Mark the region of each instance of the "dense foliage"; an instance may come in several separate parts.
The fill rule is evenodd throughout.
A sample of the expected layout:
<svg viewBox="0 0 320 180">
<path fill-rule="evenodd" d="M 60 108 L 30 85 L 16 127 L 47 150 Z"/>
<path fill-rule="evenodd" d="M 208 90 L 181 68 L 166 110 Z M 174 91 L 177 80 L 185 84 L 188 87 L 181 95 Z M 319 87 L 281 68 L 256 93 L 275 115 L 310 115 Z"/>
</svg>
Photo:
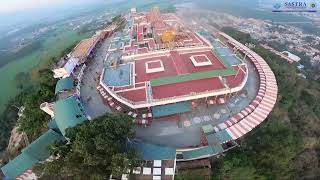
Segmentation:
<svg viewBox="0 0 320 180">
<path fill-rule="evenodd" d="M 0 152 L 4 150 L 5 150 L 6 147 L 10 136 L 10 132 L 14 126 L 16 122 L 18 109 L 15 106 L 15 100 L 13 100 L 9 102 L 9 104 L 4 111 L 0 117 L 0 125 L 1 123 L 0 130 Z M 0 158 L 1 160 L 1 156 Z"/>
<path fill-rule="evenodd" d="M 225 157 L 216 161 L 213 166 L 213 179 L 320 179 L 320 174 L 319 162 L 320 158 L 320 144 L 319 140 L 320 116 L 319 106 L 320 102 L 320 85 L 313 81 L 309 81 L 298 76 L 295 67 L 289 64 L 269 51 L 257 45 L 253 50 L 265 59 L 275 74 L 279 88 L 278 101 L 272 112 L 265 122 L 241 140 L 239 148 L 227 153 Z M 238 40 L 243 43 L 252 42 L 251 36 L 229 28 L 224 29 L 224 31 Z"/>
<path fill-rule="evenodd" d="M 35 72 L 27 73 L 21 73 L 17 75 L 16 80 L 17 87 L 23 91 L 9 102 L 6 107 L 4 111 L 0 116 L 0 159 L 7 161 L 9 157 L 4 154 L 8 154 L 8 152 L 4 152 L 9 140 L 11 130 L 12 130 L 15 125 L 20 125 L 19 130 L 26 132 L 30 142 L 39 136 L 47 129 L 47 124 L 50 119 L 49 115 L 39 109 L 40 104 L 44 102 L 51 102 L 55 100 L 54 91 L 57 80 L 53 78 L 53 75 L 50 69 L 54 63 L 59 59 L 55 57 L 49 57 L 42 60 L 42 64 L 41 64 L 33 70 Z M 25 106 L 24 116 L 20 118 L 18 124 L 17 123 L 18 116 L 17 115 L 18 111 L 21 106 Z M 77 43 L 70 46 L 60 53 L 61 57 L 70 52 Z M 12 154 L 13 157 L 18 154 Z"/>
<path fill-rule="evenodd" d="M 126 146 L 127 140 L 132 139 L 134 136 L 132 119 L 129 116 L 120 114 L 109 114 L 84 123 L 73 128 L 67 128 L 66 135 L 69 139 L 69 145 L 61 144 L 55 144 L 50 147 L 52 154 L 61 156 L 58 160 L 46 163 L 37 167 L 35 171 L 42 173 L 42 179 L 52 178 L 57 179 L 108 179 L 111 173 L 117 175 L 123 174 L 124 170 L 136 164 L 135 158 L 136 156 L 135 152 Z"/>
<path fill-rule="evenodd" d="M 50 69 L 52 66 L 59 58 L 55 57 L 46 57 L 41 60 L 41 63 L 30 72 L 28 73 L 19 73 L 15 78 L 17 88 L 23 91 L 19 94 L 8 103 L 4 111 L 0 116 L 0 164 L 5 164 L 10 159 L 14 158 L 19 152 L 13 151 L 6 151 L 6 147 L 9 141 L 10 133 L 14 126 L 18 125 L 20 130 L 26 133 L 30 142 L 38 137 L 48 129 L 47 124 L 51 117 L 48 115 L 39 108 L 40 104 L 44 102 L 51 102 L 56 99 L 54 94 L 55 86 L 57 80 L 53 78 L 53 75 Z M 77 42 L 60 52 L 59 57 L 62 57 L 71 51 L 78 42 Z M 25 106 L 24 115 L 18 120 L 17 114 L 21 106 Z M 123 18 L 120 16 L 116 16 L 107 24 L 109 25 L 114 22 L 120 22 Z"/>
<path fill-rule="evenodd" d="M 24 114 L 18 122 L 19 130 L 25 132 L 29 138 L 31 140 L 35 139 L 45 131 L 47 130 L 47 124 L 51 117 L 48 115 L 39 108 L 40 104 L 44 102 L 50 102 L 54 100 L 54 91 L 56 80 L 52 78 L 52 74 L 49 69 L 45 69 L 40 71 L 39 86 L 31 88 L 22 98 L 23 106 L 25 107 Z"/>
<path fill-rule="evenodd" d="M 10 101 L 5 110 L 1 116 L 0 120 L 1 124 L 0 137 L 0 151 L 3 151 L 5 149 L 8 142 L 8 138 L 12 129 L 16 125 L 17 119 L 17 114 L 18 110 L 21 106 L 25 106 L 24 114 L 18 122 L 19 128 L 20 131 L 24 131 L 31 141 L 36 138 L 40 135 L 47 129 L 47 124 L 50 118 L 46 113 L 39 109 L 39 105 L 44 102 L 54 100 L 54 91 L 56 80 L 52 76 L 52 72 L 48 69 L 44 69 L 39 72 L 40 76 L 36 83 L 38 85 L 34 85 L 25 90 L 14 98 L 14 100 Z"/>
</svg>

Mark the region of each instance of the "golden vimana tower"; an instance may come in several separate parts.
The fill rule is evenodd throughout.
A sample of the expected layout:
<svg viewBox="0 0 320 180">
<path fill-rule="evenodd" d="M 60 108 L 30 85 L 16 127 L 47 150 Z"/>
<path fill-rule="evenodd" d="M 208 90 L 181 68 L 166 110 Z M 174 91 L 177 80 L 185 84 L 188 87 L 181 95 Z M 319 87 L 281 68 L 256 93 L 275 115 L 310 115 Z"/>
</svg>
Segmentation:
<svg viewBox="0 0 320 180">
<path fill-rule="evenodd" d="M 173 41 L 175 40 L 176 34 L 175 30 L 171 29 L 172 30 L 166 30 L 162 33 L 161 37 L 161 41 L 164 43 L 174 42 Z"/>
</svg>

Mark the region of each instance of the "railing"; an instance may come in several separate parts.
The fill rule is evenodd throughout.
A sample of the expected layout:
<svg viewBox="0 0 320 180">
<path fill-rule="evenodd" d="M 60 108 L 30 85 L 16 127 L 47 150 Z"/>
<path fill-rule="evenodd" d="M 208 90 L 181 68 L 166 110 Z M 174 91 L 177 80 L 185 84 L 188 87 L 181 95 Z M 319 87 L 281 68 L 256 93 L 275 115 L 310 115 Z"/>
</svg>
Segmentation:
<svg viewBox="0 0 320 180">
<path fill-rule="evenodd" d="M 212 96 L 216 96 L 237 92 L 243 89 L 247 81 L 248 76 L 247 72 L 244 81 L 238 86 L 234 88 L 225 88 L 217 90 L 208 91 L 197 93 L 193 93 L 180 96 L 176 96 L 167 98 L 155 99 L 150 103 L 146 102 L 147 101 L 134 102 L 125 98 L 122 97 L 117 94 L 103 83 L 102 78 L 100 80 L 100 85 L 103 86 L 106 91 L 118 101 L 134 109 L 154 106 L 185 101 L 202 98 Z"/>
<path fill-rule="evenodd" d="M 192 93 L 180 96 L 176 96 L 167 98 L 155 99 L 150 103 L 146 102 L 147 101 L 134 102 L 125 98 L 121 96 L 120 96 L 111 89 L 106 85 L 103 83 L 103 79 L 105 71 L 104 68 L 100 79 L 100 85 L 102 85 L 106 91 L 118 101 L 134 109 L 147 107 L 166 104 L 170 103 L 174 103 L 178 102 L 191 100 L 210 96 L 217 96 L 225 94 L 237 92 L 241 90 L 242 90 L 246 83 L 248 78 L 248 69 L 246 65 L 246 72 L 244 80 L 242 81 L 240 85 L 234 88 L 225 88 L 217 90 L 208 91 L 196 93 Z M 154 52 L 146 54 L 140 55 L 127 56 L 125 60 L 138 60 L 138 59 L 146 56 L 151 57 L 155 57 L 160 54 L 164 54 L 169 52 L 168 50 L 164 50 L 160 52 Z M 192 49 L 191 49 L 192 51 L 203 50 L 204 48 L 208 48 L 207 46 L 205 47 L 196 47 Z M 190 49 L 190 48 L 182 48 L 177 51 L 182 52 L 186 50 L 190 51 Z"/>
<path fill-rule="evenodd" d="M 244 52 L 245 52 L 253 56 L 253 59 L 256 60 L 256 56 L 259 56 L 257 55 L 251 50 L 246 48 L 245 50 L 242 44 L 238 44 L 240 43 L 236 41 L 232 41 L 235 45 L 236 46 L 241 46 L 244 50 Z M 177 153 L 180 154 L 185 151 L 195 150 L 201 148 L 203 147 L 196 147 L 197 148 L 183 148 L 177 149 Z M 248 78 L 249 70 L 248 72 L 248 68 L 249 67 L 245 66 L 246 68 L 246 72 L 247 72 L 245 77 L 245 81 L 242 82 L 240 86 L 244 86 Z M 194 158 L 195 159 L 199 159 L 209 157 L 216 155 L 217 154 L 207 154 L 209 155 L 201 156 Z M 179 161 L 188 161 L 190 160 L 186 160 L 182 159 L 182 160 Z M 230 149 L 231 148 L 224 150 L 224 152 Z M 226 38 L 230 40 L 227 36 L 229 35 L 225 36 Z M 202 146 L 204 147 L 208 147 L 206 146 Z M 250 60 L 252 61 L 251 57 Z M 189 159 L 192 160 L 194 159 Z"/>
<path fill-rule="evenodd" d="M 86 66 L 84 63 L 83 66 L 82 66 L 80 71 L 77 77 L 78 83 L 76 87 L 76 92 L 79 97 L 80 97 L 81 82 L 82 82 L 84 71 L 86 67 Z"/>
</svg>

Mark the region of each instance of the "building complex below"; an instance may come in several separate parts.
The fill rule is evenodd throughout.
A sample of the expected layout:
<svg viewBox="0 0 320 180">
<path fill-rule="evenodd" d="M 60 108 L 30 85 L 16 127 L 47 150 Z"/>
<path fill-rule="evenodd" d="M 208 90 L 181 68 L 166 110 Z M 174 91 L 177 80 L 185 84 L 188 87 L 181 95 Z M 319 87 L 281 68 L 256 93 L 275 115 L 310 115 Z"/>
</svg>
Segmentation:
<svg viewBox="0 0 320 180">
<path fill-rule="evenodd" d="M 101 115 L 96 110 L 101 107 L 109 112 L 124 113 L 132 117 L 135 124 L 136 138 L 131 145 L 137 150 L 139 157 L 143 163 L 132 171 L 137 179 L 173 179 L 176 172 L 189 167 L 196 167 L 202 165 L 211 166 L 207 158 L 219 155 L 238 145 L 237 140 L 263 122 L 272 110 L 277 98 L 277 85 L 275 77 L 267 63 L 257 54 L 231 37 L 224 33 L 213 34 L 205 30 L 199 32 L 195 32 L 187 26 L 174 14 L 162 14 L 159 9 L 155 8 L 148 12 L 137 12 L 133 8 L 129 14 L 124 16 L 126 21 L 125 27 L 120 31 L 115 32 L 115 26 L 98 33 L 91 38 L 81 41 L 68 56 L 64 57 L 53 69 L 54 77 L 59 79 L 55 92 L 58 98 L 56 102 L 45 102 L 39 107 L 52 117 L 47 132 L 23 150 L 21 154 L 2 168 L 3 174 L 12 179 L 17 177 L 23 179 L 23 173 L 28 171 L 36 163 L 47 160 L 50 156 L 46 146 L 55 141 L 63 141 L 66 129 Z M 103 60 L 98 60 L 96 53 L 101 52 L 104 56 Z M 92 76 L 94 80 L 86 80 L 86 76 Z M 89 83 L 94 83 L 94 87 L 91 91 Z M 128 175 L 124 174 L 120 179 L 127 179 Z M 95 93 L 99 99 L 94 99 Z"/>
</svg>

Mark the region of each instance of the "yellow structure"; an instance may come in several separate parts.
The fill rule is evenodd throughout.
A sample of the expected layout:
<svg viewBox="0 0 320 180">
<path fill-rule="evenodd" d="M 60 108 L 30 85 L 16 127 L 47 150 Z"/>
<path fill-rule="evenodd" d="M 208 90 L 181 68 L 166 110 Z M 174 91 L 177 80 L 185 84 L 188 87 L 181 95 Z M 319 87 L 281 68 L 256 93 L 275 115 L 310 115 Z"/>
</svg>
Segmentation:
<svg viewBox="0 0 320 180">
<path fill-rule="evenodd" d="M 176 32 L 173 30 L 166 30 L 162 33 L 161 37 L 161 41 L 164 43 L 166 43 L 173 42 L 176 36 Z"/>
</svg>

